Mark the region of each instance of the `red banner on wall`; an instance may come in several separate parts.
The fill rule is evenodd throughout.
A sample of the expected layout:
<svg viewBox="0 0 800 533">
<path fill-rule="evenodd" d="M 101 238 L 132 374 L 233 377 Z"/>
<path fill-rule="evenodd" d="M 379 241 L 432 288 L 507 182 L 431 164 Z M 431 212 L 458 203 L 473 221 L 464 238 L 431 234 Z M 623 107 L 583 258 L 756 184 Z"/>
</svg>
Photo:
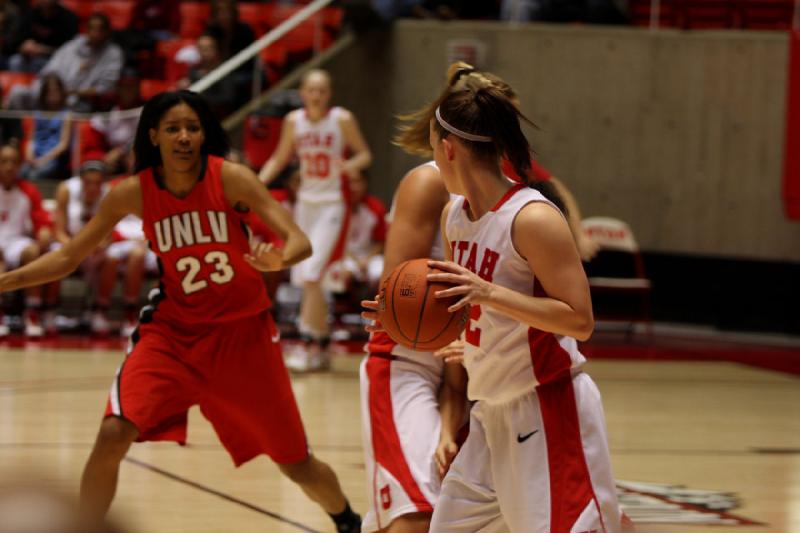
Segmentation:
<svg viewBox="0 0 800 533">
<path fill-rule="evenodd" d="M 786 216 L 791 219 L 800 220 L 800 30 L 793 30 L 790 36 L 790 45 L 788 66 L 787 101 L 787 117 L 784 162 L 783 194 Z"/>
</svg>

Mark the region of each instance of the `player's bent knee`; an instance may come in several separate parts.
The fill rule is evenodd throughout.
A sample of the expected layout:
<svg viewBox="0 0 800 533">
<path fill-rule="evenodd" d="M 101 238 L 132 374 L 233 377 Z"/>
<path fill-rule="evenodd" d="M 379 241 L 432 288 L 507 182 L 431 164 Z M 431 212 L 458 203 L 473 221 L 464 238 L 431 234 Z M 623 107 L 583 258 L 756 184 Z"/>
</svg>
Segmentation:
<svg viewBox="0 0 800 533">
<path fill-rule="evenodd" d="M 102 423 L 98 434 L 96 447 L 110 454 L 115 454 L 124 455 L 132 442 L 134 442 L 138 436 L 138 431 L 132 423 L 124 419 L 116 417 L 107 417 Z"/>
<path fill-rule="evenodd" d="M 24 249 L 21 254 L 21 263 L 26 264 L 40 256 L 40 249 L 38 244 L 31 244 Z"/>
<path fill-rule="evenodd" d="M 315 479 L 315 460 L 312 455 L 299 462 L 290 464 L 282 464 L 278 465 L 282 473 L 291 480 L 296 483 L 302 485 L 310 482 Z"/>
</svg>

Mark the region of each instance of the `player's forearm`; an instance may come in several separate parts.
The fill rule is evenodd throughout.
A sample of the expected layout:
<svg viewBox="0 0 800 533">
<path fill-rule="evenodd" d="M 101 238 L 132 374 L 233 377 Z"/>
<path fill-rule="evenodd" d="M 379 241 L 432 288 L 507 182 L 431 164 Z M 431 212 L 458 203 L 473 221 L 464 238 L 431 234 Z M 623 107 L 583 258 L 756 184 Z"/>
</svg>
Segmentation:
<svg viewBox="0 0 800 533">
<path fill-rule="evenodd" d="M 365 150 L 355 154 L 354 156 L 347 160 L 346 165 L 348 167 L 358 169 L 359 171 L 367 168 L 371 164 L 372 158 L 371 152 L 369 150 Z"/>
<path fill-rule="evenodd" d="M 540 330 L 573 337 L 579 340 L 585 340 L 590 337 L 594 327 L 594 322 L 590 307 L 586 310 L 577 310 L 562 301 L 547 297 L 538 297 L 526 295 L 498 285 L 492 285 L 488 300 L 480 305 L 488 305 L 503 314 L 523 323 Z"/>
<path fill-rule="evenodd" d="M 39 285 L 63 278 L 77 268 L 78 263 L 64 254 L 61 250 L 49 253 L 18 269 L 0 275 L 0 292 L 4 292 Z"/>
<path fill-rule="evenodd" d="M 285 165 L 279 164 L 281 163 L 275 159 L 277 158 L 270 158 L 265 164 L 262 168 L 258 175 L 259 180 L 265 185 L 269 185 L 277 176 Z"/>
<path fill-rule="evenodd" d="M 467 402 L 466 391 L 455 389 L 444 382 L 439 394 L 439 409 L 441 421 L 441 428 L 440 441 L 446 441 L 454 442 L 461 427 L 463 425 Z"/>
<path fill-rule="evenodd" d="M 311 256 L 312 252 L 312 246 L 305 234 L 300 231 L 293 231 L 287 234 L 283 251 L 283 262 L 285 267 L 291 266 Z"/>
</svg>

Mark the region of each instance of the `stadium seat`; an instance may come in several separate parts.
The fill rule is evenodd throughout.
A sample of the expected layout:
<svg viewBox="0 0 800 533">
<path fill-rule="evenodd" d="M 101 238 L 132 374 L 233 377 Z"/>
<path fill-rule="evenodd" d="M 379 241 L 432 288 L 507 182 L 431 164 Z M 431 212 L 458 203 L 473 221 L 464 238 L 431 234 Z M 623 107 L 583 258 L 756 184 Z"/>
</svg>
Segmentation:
<svg viewBox="0 0 800 533">
<path fill-rule="evenodd" d="M 595 317 L 599 320 L 626 322 L 632 325 L 638 322 L 646 323 L 649 331 L 651 323 L 650 300 L 652 285 L 646 274 L 639 247 L 629 226 L 623 221 L 609 217 L 592 217 L 582 220 L 583 229 L 600 247 L 599 253 L 590 263 L 586 264 L 586 269 L 594 306 Z"/>
<path fill-rule="evenodd" d="M 174 86 L 173 82 L 167 80 L 153 79 L 140 79 L 140 95 L 143 101 L 147 101 L 154 96 L 162 92 L 171 90 Z"/>
<path fill-rule="evenodd" d="M 740 19 L 743 28 L 747 29 L 762 30 L 788 30 L 791 26 L 794 7 L 792 0 L 739 0 Z"/>
<path fill-rule="evenodd" d="M 253 114 L 248 117 L 245 123 L 243 139 L 243 150 L 247 158 L 253 166 L 253 168 L 259 169 L 271 155 L 277 146 L 280 136 L 282 124 L 282 118 L 277 117 Z"/>
<path fill-rule="evenodd" d="M 2 97 L 4 101 L 6 99 L 12 87 L 16 85 L 30 85 L 36 77 L 36 74 L 32 73 L 5 71 L 0 71 L 0 89 L 2 89 Z"/>
<path fill-rule="evenodd" d="M 240 20 L 248 24 L 251 27 L 257 39 L 267 32 L 267 21 L 265 15 L 264 5 L 259 3 L 251 2 L 241 2 L 237 4 Z"/>
<path fill-rule="evenodd" d="M 731 0 L 680 0 L 678 8 L 678 26 L 687 29 L 727 29 L 739 27 L 738 14 L 735 2 Z"/>
<path fill-rule="evenodd" d="M 79 23 L 79 31 L 82 33 L 86 31 L 86 25 L 88 17 L 97 10 L 95 6 L 98 2 L 91 0 L 62 0 L 61 4 L 65 7 L 70 10 L 78 17 Z"/>
<path fill-rule="evenodd" d="M 651 0 L 630 0 L 630 15 L 633 26 L 648 27 L 651 25 L 651 12 L 652 4 Z M 659 6 L 658 25 L 661 27 L 671 27 L 675 26 L 675 0 L 661 0 Z"/>
<path fill-rule="evenodd" d="M 195 39 L 201 35 L 205 27 L 210 15 L 210 5 L 205 2 L 182 2 L 180 5 L 180 14 L 181 18 L 180 27 L 180 37 L 186 39 Z"/>
<path fill-rule="evenodd" d="M 172 39 L 159 41 L 156 46 L 156 55 L 163 63 L 164 80 L 174 82 L 186 76 L 188 72 L 188 66 L 175 60 L 176 53 L 185 46 L 194 45 L 195 39 Z"/>
<path fill-rule="evenodd" d="M 106 0 L 95 3 L 94 11 L 106 14 L 109 18 L 111 25 L 114 30 L 123 30 L 128 28 L 131 24 L 134 11 L 136 4 L 135 0 Z"/>
</svg>

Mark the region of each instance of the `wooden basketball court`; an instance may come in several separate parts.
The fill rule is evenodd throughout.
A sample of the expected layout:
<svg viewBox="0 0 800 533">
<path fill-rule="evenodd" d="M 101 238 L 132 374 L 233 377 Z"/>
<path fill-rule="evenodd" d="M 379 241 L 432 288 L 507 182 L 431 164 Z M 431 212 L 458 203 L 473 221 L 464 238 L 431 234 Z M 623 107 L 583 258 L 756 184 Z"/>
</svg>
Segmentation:
<svg viewBox="0 0 800 533">
<path fill-rule="evenodd" d="M 596 358 L 587 367 L 604 396 L 615 473 L 624 489 L 622 500 L 640 532 L 679 533 L 800 532 L 800 383 L 799 376 L 722 360 L 693 362 L 655 358 L 644 348 L 642 358 L 614 360 Z M 185 448 L 171 443 L 135 444 L 122 466 L 120 486 L 111 512 L 131 532 L 266 532 L 332 531 L 331 521 L 262 456 L 236 470 L 209 425 L 196 409 L 190 413 L 189 444 Z M 29 343 L 14 347 L 0 345 L 0 477 L 20 476 L 74 491 L 97 430 L 114 373 L 122 358 L 122 349 L 64 348 L 55 343 Z M 333 372 L 294 377 L 294 387 L 314 451 L 334 467 L 355 509 L 363 513 L 366 505 L 358 394 L 358 356 L 341 354 L 335 358 Z"/>
</svg>

